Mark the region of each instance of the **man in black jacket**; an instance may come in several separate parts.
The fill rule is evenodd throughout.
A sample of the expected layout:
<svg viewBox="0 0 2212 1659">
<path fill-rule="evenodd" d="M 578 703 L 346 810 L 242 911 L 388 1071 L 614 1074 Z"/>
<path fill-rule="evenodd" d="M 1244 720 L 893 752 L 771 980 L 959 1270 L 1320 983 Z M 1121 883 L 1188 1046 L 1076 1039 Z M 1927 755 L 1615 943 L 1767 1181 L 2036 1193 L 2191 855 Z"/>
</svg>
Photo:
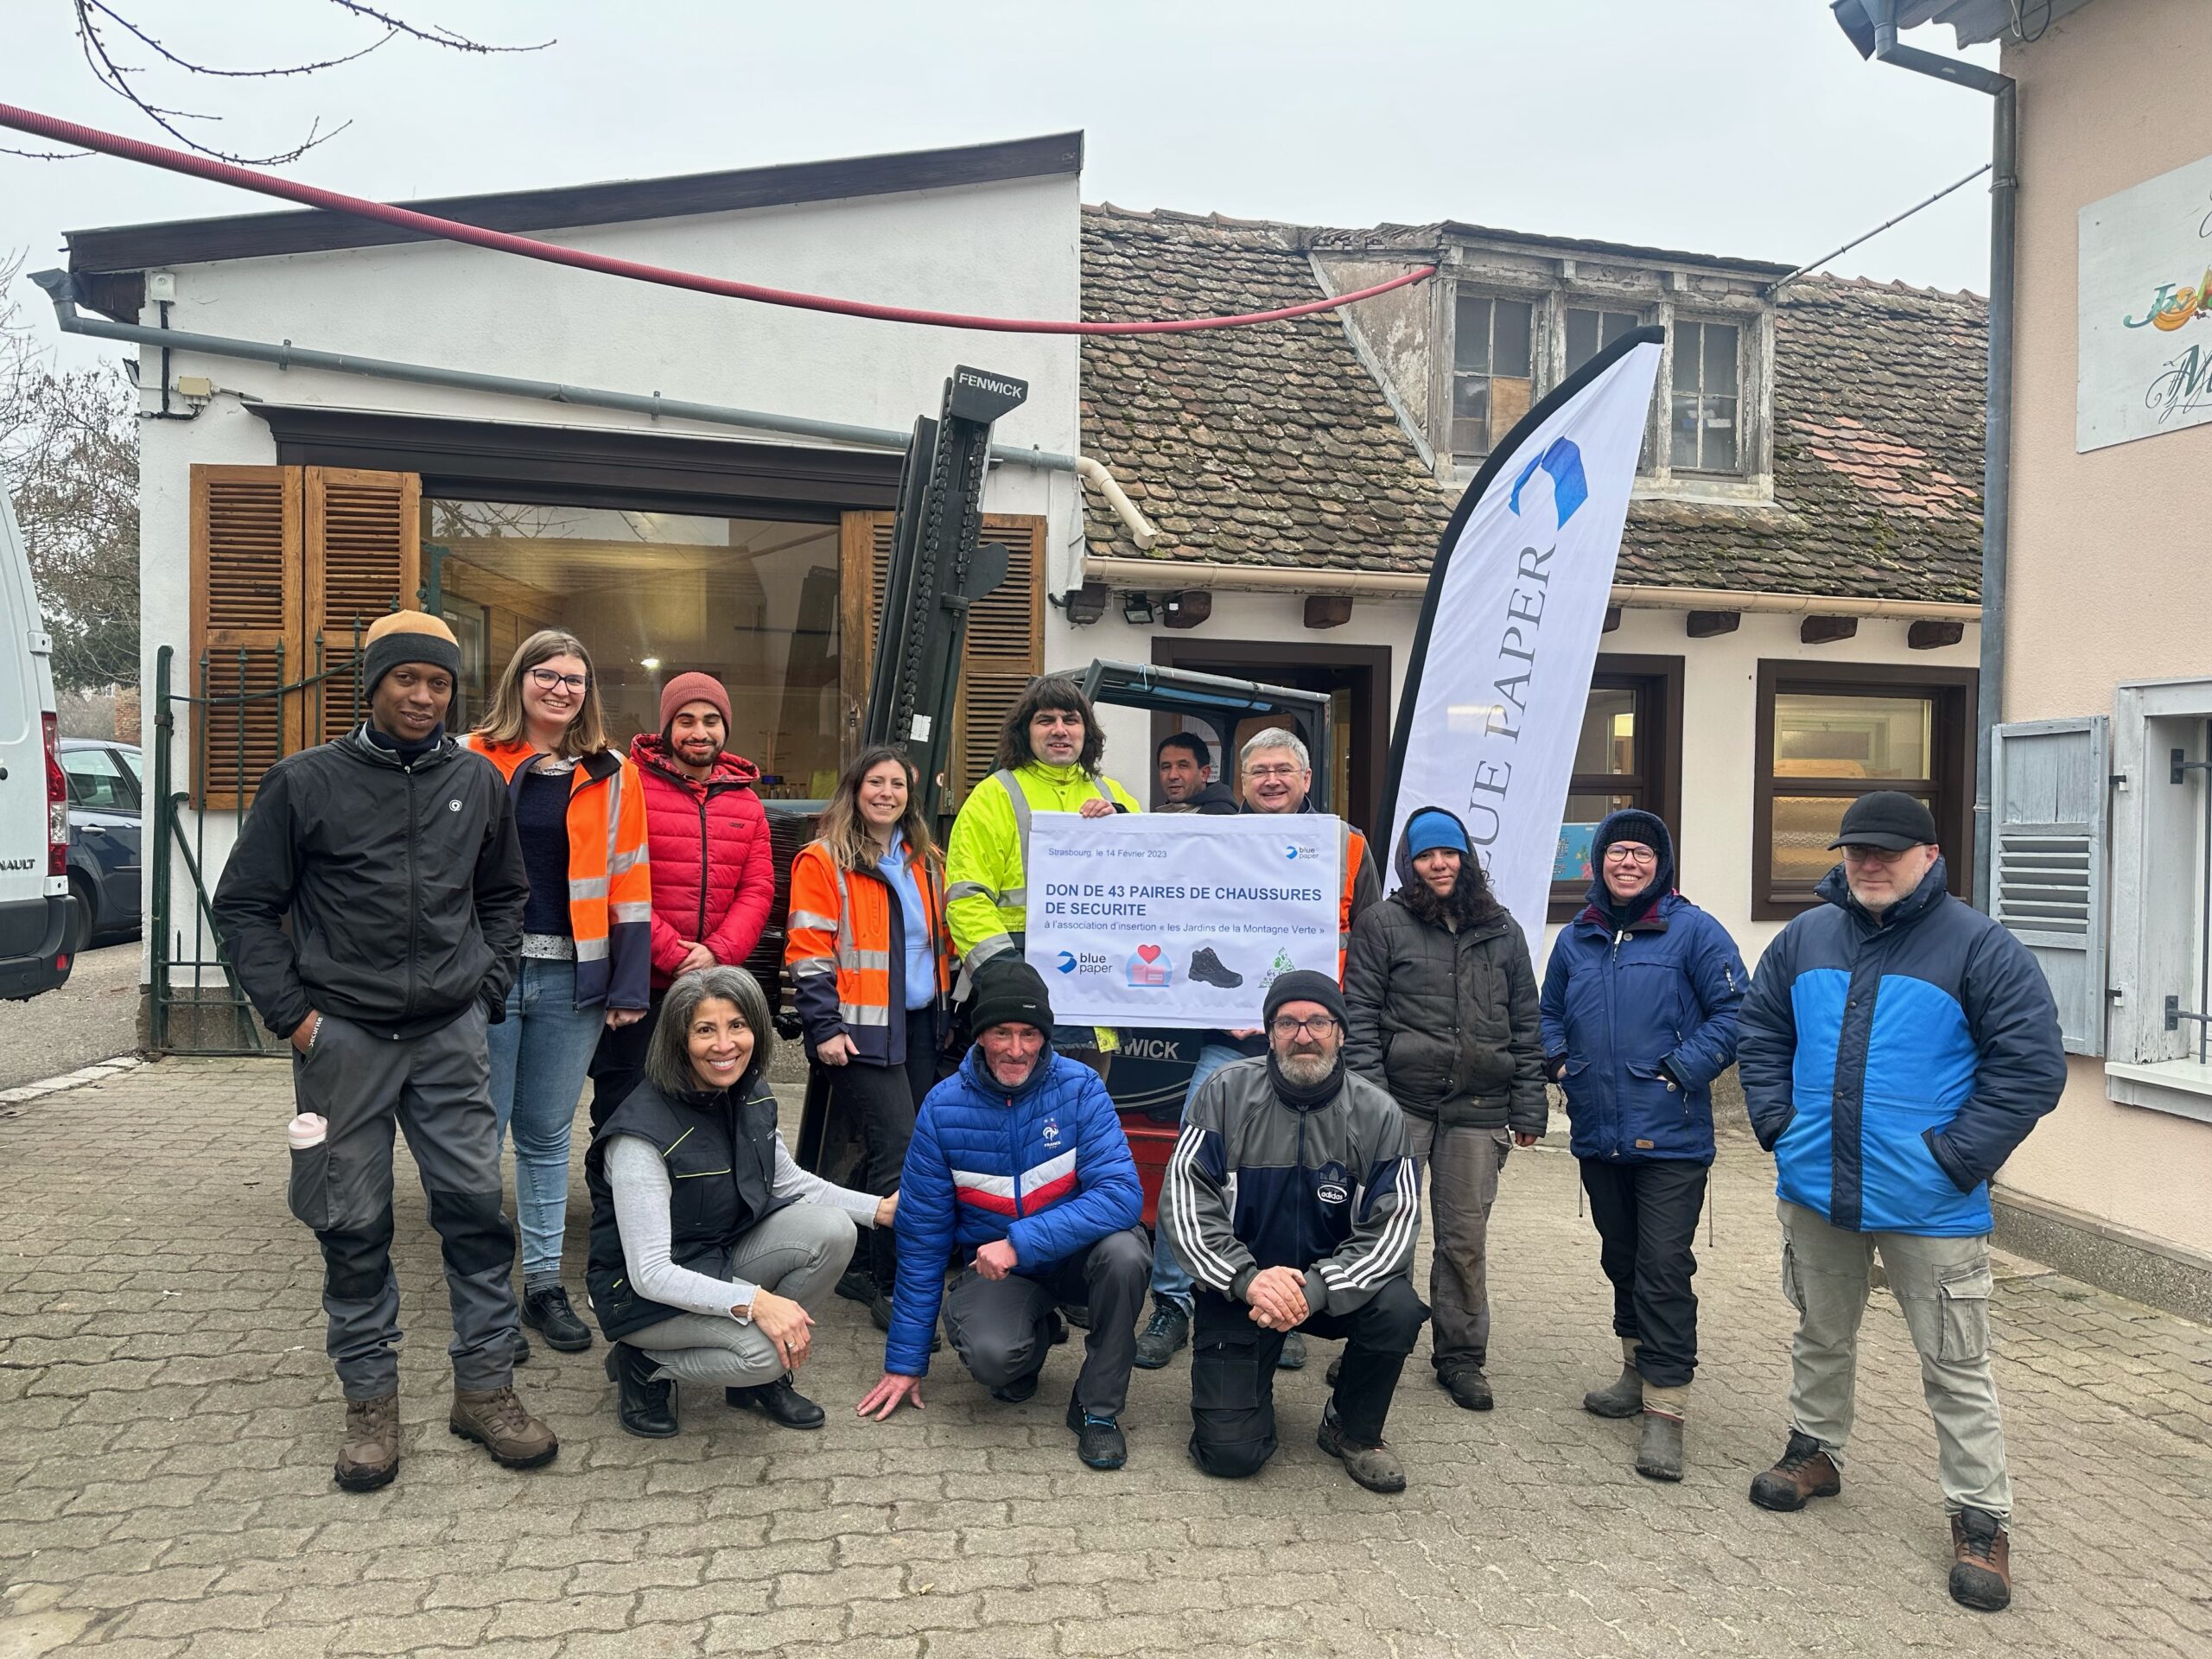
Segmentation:
<svg viewBox="0 0 2212 1659">
<path fill-rule="evenodd" d="M 511 1279 L 514 1238 L 504 1215 L 485 1032 L 493 1011 L 502 1007 L 519 947 L 527 884 L 505 788 L 497 770 L 445 734 L 443 721 L 461 667 L 457 642 L 442 621 L 416 612 L 383 616 L 366 631 L 362 671 L 371 717 L 343 738 L 287 756 L 267 772 L 219 880 L 213 911 L 231 963 L 268 1029 L 291 1043 L 296 1102 L 289 1207 L 316 1234 L 324 1258 L 327 1345 L 348 1406 L 334 1478 L 346 1491 L 368 1491 L 391 1482 L 398 1469 L 397 1287 L 391 1263 L 394 1122 L 404 1126 L 442 1244 L 452 1311 L 454 1392 L 448 1426 L 508 1467 L 537 1467 L 556 1455 L 556 1437 L 520 1404 L 511 1386 L 520 1325 Z"/>
</svg>

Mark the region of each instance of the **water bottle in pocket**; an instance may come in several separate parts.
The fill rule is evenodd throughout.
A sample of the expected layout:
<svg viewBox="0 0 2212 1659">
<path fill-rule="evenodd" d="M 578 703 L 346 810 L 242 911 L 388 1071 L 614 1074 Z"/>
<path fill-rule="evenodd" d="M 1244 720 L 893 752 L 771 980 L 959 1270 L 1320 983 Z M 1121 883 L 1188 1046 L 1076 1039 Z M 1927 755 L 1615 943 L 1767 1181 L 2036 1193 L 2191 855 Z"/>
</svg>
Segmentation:
<svg viewBox="0 0 2212 1659">
<path fill-rule="evenodd" d="M 328 1227 L 330 1206 L 328 1194 L 329 1158 L 327 1121 L 318 1114 L 301 1113 L 292 1120 L 287 1130 L 291 1166 L 287 1204 L 293 1215 L 309 1228 L 321 1232 Z"/>
</svg>

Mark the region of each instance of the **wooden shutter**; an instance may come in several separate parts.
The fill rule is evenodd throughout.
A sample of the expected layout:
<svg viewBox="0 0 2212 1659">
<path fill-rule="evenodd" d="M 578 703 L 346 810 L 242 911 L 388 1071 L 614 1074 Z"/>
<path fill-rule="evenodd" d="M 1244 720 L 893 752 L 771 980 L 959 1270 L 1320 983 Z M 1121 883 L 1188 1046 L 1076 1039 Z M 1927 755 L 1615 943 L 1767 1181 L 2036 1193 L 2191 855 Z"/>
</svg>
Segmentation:
<svg viewBox="0 0 2212 1659">
<path fill-rule="evenodd" d="M 297 467 L 195 464 L 191 469 L 191 692 L 194 701 L 188 766 L 202 809 L 243 809 L 268 766 L 299 745 L 302 721 L 298 700 L 283 690 L 303 677 L 297 649 L 303 583 L 301 475 Z"/>
<path fill-rule="evenodd" d="M 352 664 L 360 630 L 396 608 L 421 608 L 420 478 L 416 474 L 311 467 L 304 469 L 305 547 L 303 644 L 307 655 L 326 675 L 309 704 L 307 743 L 327 741 L 343 734 L 367 712 L 359 701 L 358 675 Z"/>
<path fill-rule="evenodd" d="M 2056 1002 L 2065 1048 L 2070 1052 L 2100 1056 L 2105 1052 L 2107 922 L 2104 888 L 2108 791 L 2107 720 L 2093 717 L 1999 725 L 1993 733 L 1992 779 L 1993 868 L 1991 903 L 1994 918 L 2016 935 L 2042 966 Z"/>
<path fill-rule="evenodd" d="M 1005 547 L 1009 563 L 1005 581 L 971 610 L 965 642 L 949 778 L 948 810 L 956 811 L 970 789 L 991 772 L 999 730 L 1030 681 L 1041 671 L 1046 520 L 1026 515 L 985 515 L 982 540 Z M 846 513 L 843 533 L 845 659 L 849 670 L 844 688 L 849 728 L 855 737 L 865 705 L 894 524 L 891 512 Z"/>
</svg>

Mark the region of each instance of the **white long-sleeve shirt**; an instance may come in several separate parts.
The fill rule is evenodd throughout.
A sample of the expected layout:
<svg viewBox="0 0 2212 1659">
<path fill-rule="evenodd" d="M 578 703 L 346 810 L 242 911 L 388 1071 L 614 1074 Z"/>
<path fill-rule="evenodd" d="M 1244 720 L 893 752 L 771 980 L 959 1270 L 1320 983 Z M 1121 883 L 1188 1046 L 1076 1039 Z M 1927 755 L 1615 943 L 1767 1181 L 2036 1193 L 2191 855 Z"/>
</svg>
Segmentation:
<svg viewBox="0 0 2212 1659">
<path fill-rule="evenodd" d="M 671 1255 L 672 1181 L 658 1151 L 644 1137 L 618 1134 L 607 1144 L 606 1164 L 629 1281 L 640 1296 L 669 1307 L 713 1317 L 728 1317 L 733 1306 L 751 1304 L 760 1287 L 742 1280 L 719 1280 L 675 1264 Z M 771 1193 L 780 1198 L 823 1205 L 847 1213 L 861 1226 L 873 1227 L 880 1198 L 837 1186 L 801 1168 L 791 1156 L 779 1130 Z"/>
</svg>

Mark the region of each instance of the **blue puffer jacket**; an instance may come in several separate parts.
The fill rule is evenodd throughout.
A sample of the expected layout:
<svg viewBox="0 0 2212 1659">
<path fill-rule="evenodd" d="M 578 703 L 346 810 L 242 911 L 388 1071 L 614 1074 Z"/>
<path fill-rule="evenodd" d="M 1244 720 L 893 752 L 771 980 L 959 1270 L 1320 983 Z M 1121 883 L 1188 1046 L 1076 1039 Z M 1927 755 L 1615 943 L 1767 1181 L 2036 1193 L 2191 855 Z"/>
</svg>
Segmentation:
<svg viewBox="0 0 2212 1659">
<path fill-rule="evenodd" d="M 884 1369 L 893 1373 L 925 1376 L 943 1294 L 945 1265 L 956 1250 L 963 1262 L 985 1243 L 1005 1238 L 1017 1252 L 1017 1272 L 1045 1268 L 1139 1222 L 1142 1190 L 1128 1142 L 1103 1083 L 1090 1068 L 1046 1049 L 1026 1084 L 1009 1093 L 989 1077 L 980 1046 L 971 1048 L 957 1073 L 935 1086 L 922 1103 L 904 1166 L 895 1225 L 899 1265 Z"/>
<path fill-rule="evenodd" d="M 1826 904 L 1792 920 L 1763 956 L 1741 1015 L 1739 1063 L 1751 1120 L 1762 1146 L 1777 1152 L 1779 1197 L 1821 1213 L 1838 1228 L 1937 1236 L 1976 1236 L 1993 1228 L 1986 1183 L 2063 1091 L 2067 1067 L 2055 1007 L 2044 976 L 2024 947 L 1999 925 L 1949 896 L 1940 858 L 1916 891 L 1878 918 L 1853 901 L 1840 865 L 1818 888 Z"/>
<path fill-rule="evenodd" d="M 1749 980 L 1733 941 L 1717 920 L 1673 891 L 1672 846 L 1662 844 L 1653 882 L 1664 895 L 1643 914 L 1618 928 L 1605 912 L 1601 873 L 1592 885 L 1590 905 L 1556 938 L 1548 961 L 1539 1006 L 1548 1068 L 1563 1071 L 1573 1156 L 1623 1164 L 1667 1160 L 1711 1163 L 1715 1157 L 1710 1084 L 1736 1058 L 1738 1012 Z"/>
</svg>

